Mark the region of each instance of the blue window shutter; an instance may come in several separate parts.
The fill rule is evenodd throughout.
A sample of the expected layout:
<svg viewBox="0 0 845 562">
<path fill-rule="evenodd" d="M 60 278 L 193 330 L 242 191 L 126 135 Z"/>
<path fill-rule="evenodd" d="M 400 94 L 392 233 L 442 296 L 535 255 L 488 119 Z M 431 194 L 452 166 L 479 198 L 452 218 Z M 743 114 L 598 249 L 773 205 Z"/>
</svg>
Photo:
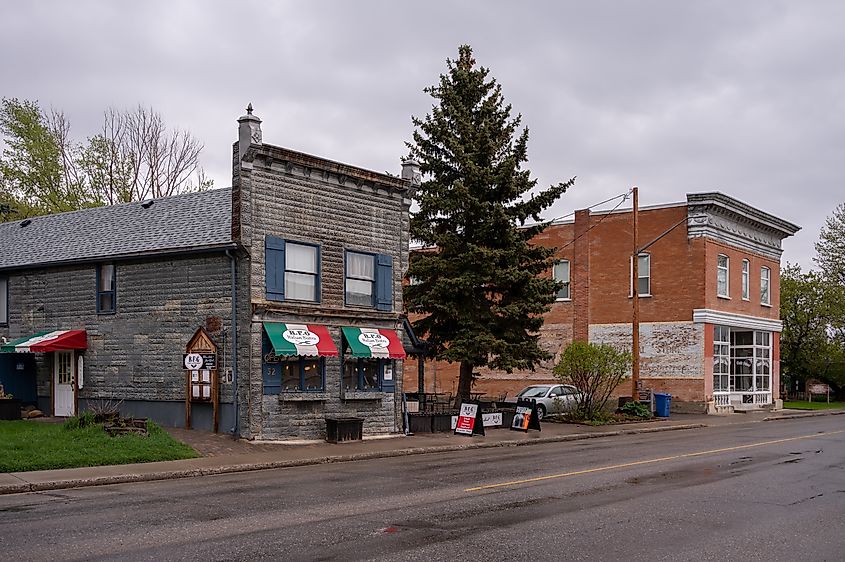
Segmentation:
<svg viewBox="0 0 845 562">
<path fill-rule="evenodd" d="M 279 394 L 281 390 L 281 369 L 279 363 L 267 363 L 262 360 L 263 395 L 272 395 Z M 268 356 L 273 350 L 266 333 L 262 333 L 262 359 Z"/>
<path fill-rule="evenodd" d="M 396 381 L 395 365 L 392 360 L 385 360 L 380 360 L 381 388 L 383 392 L 393 393 L 395 390 L 395 379 Z M 392 371 L 392 376 L 391 380 L 385 380 L 384 375 L 384 370 L 389 367 Z"/>
<path fill-rule="evenodd" d="M 393 291 L 392 256 L 380 254 L 377 256 L 376 279 L 376 310 L 391 311 L 393 307 Z"/>
<path fill-rule="evenodd" d="M 284 301 L 284 293 L 285 243 L 284 239 L 272 236 L 266 236 L 265 241 L 265 270 L 266 296 L 267 300 Z"/>
</svg>

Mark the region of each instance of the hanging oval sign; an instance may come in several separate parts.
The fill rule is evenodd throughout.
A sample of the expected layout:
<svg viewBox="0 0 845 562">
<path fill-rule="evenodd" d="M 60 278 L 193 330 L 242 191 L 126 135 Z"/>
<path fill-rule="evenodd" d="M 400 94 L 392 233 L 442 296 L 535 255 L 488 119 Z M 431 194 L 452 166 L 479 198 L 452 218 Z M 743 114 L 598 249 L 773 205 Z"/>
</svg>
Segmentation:
<svg viewBox="0 0 845 562">
<path fill-rule="evenodd" d="M 385 336 L 379 333 L 367 332 L 361 332 L 358 337 L 359 342 L 368 347 L 388 348 L 389 344 L 389 339 Z"/>
<path fill-rule="evenodd" d="M 295 345 L 316 345 L 319 341 L 319 336 L 307 329 L 288 329 L 283 332 L 282 337 L 289 342 Z"/>
<path fill-rule="evenodd" d="M 203 367 L 203 355 L 196 353 L 186 353 L 183 360 L 185 368 L 189 370 L 197 370 Z"/>
</svg>

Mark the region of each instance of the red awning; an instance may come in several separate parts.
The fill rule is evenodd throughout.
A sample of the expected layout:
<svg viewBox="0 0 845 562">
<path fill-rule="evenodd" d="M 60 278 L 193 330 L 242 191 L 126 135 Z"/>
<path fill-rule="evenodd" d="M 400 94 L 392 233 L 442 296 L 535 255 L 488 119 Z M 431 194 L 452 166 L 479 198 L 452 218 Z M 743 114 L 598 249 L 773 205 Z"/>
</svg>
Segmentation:
<svg viewBox="0 0 845 562">
<path fill-rule="evenodd" d="M 37 353 L 71 350 L 82 350 L 87 349 L 87 334 L 85 330 L 57 330 L 55 331 L 43 332 L 7 343 L 0 348 L 1 352 Z"/>
</svg>

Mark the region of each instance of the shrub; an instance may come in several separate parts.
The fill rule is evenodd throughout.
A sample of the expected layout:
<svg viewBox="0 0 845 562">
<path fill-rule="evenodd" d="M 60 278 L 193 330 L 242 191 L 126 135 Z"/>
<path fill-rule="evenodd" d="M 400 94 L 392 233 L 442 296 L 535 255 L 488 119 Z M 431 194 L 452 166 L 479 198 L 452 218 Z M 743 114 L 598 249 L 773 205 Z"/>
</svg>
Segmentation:
<svg viewBox="0 0 845 562">
<path fill-rule="evenodd" d="M 575 385 L 582 393 L 577 397 L 576 407 L 572 414 L 575 419 L 591 420 L 600 418 L 614 389 L 627 378 L 632 359 L 630 352 L 618 350 L 610 345 L 575 341 L 565 349 L 559 362 L 553 371 L 562 383 Z"/>
<path fill-rule="evenodd" d="M 650 409 L 647 405 L 636 401 L 626 403 L 620 408 L 620 412 L 631 416 L 643 419 L 650 419 L 652 416 Z"/>
<path fill-rule="evenodd" d="M 96 422 L 94 413 L 90 411 L 86 411 L 78 416 L 69 417 L 63 424 L 64 429 L 69 430 L 75 430 L 82 429 L 94 425 Z"/>
</svg>

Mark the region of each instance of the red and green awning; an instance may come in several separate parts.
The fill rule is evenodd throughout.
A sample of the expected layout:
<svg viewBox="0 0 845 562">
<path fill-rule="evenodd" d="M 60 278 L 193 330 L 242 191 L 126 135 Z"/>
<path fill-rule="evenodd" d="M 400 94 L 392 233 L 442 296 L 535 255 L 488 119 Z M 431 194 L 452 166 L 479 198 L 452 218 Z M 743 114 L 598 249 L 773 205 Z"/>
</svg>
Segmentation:
<svg viewBox="0 0 845 562">
<path fill-rule="evenodd" d="M 71 350 L 82 350 L 87 349 L 87 334 L 85 330 L 55 330 L 53 331 L 44 331 L 25 337 L 14 340 L 0 346 L 0 353 L 38 353 Z"/>
<path fill-rule="evenodd" d="M 319 325 L 292 324 L 265 322 L 263 327 L 273 347 L 275 356 L 338 356 L 338 351 L 326 327 Z"/>
<path fill-rule="evenodd" d="M 402 359 L 406 357 L 403 345 L 395 330 L 370 328 L 342 327 L 343 336 L 349 346 L 352 357 L 368 357 Z"/>
</svg>

